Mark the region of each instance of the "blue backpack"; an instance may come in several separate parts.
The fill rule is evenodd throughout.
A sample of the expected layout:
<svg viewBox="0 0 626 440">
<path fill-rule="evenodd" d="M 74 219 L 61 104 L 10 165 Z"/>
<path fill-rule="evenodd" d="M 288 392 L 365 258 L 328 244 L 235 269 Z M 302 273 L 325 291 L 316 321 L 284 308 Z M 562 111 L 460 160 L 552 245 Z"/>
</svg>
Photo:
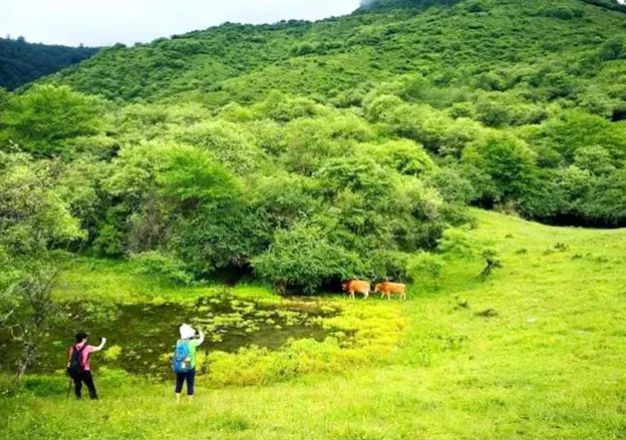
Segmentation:
<svg viewBox="0 0 626 440">
<path fill-rule="evenodd" d="M 176 346 L 172 362 L 172 369 L 174 373 L 185 373 L 191 370 L 191 353 L 189 345 L 189 342 L 185 341 L 179 340 Z"/>
</svg>

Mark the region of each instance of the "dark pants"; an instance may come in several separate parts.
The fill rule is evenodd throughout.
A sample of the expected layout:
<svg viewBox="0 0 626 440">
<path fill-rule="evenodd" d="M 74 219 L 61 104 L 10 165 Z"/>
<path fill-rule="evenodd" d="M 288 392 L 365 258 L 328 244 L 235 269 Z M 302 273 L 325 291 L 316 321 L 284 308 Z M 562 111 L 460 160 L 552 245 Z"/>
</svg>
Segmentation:
<svg viewBox="0 0 626 440">
<path fill-rule="evenodd" d="M 81 398 L 82 385 L 83 383 L 87 386 L 89 393 L 90 398 L 93 400 L 97 400 L 98 398 L 96 389 L 93 380 L 92 376 L 90 371 L 83 371 L 78 373 L 70 375 L 74 382 L 74 386 L 76 398 L 79 399 Z"/>
<path fill-rule="evenodd" d="M 185 373 L 176 373 L 176 382 L 175 393 L 180 394 L 183 388 L 183 384 L 186 380 L 187 386 L 187 394 L 190 396 L 194 394 L 195 373 L 195 369 L 191 369 L 191 370 Z"/>
</svg>

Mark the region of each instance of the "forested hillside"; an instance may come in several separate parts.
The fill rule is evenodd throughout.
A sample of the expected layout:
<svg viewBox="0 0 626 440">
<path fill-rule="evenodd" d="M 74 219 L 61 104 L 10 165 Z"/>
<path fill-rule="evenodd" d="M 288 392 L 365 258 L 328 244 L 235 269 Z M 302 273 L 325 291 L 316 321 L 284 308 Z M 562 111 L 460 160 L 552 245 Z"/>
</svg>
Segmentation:
<svg viewBox="0 0 626 440">
<path fill-rule="evenodd" d="M 6 176 L 38 191 L 18 194 L 8 186 L 0 191 L 12 212 L 0 221 L 6 248 L 17 254 L 33 247 L 61 246 L 97 256 L 133 258 L 152 270 L 190 283 L 227 271 L 267 280 L 280 289 L 314 292 L 349 277 L 410 279 L 419 268 L 437 258 L 431 254 L 446 227 L 467 222 L 464 206 L 472 205 L 503 210 L 548 223 L 610 227 L 626 225 L 626 83 L 626 17 L 613 2 L 468 0 L 456 2 L 380 2 L 366 5 L 351 15 L 312 23 L 295 21 L 259 26 L 229 24 L 132 47 L 114 46 L 33 86 L 23 93 L 3 95 L 0 117 L 1 165 Z M 63 226 L 53 223 L 46 208 L 65 213 Z M 34 209 L 39 219 L 31 224 L 13 220 L 34 217 L 20 210 Z M 34 200 L 27 208 L 17 201 L 23 196 Z"/>
<path fill-rule="evenodd" d="M 26 42 L 22 36 L 15 40 L 0 37 L 0 87 L 11 90 L 57 71 L 69 65 L 77 63 L 93 55 L 99 49 L 82 47 L 71 47 L 56 45 L 46 45 Z"/>
</svg>

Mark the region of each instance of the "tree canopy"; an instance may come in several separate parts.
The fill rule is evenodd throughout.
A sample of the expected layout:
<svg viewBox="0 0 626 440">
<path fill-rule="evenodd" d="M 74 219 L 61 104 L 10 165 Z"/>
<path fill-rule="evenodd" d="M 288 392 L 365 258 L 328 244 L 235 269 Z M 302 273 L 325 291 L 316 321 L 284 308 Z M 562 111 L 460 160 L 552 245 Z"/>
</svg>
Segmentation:
<svg viewBox="0 0 626 440">
<path fill-rule="evenodd" d="M 464 207 L 469 204 L 516 212 L 524 217 L 551 223 L 602 226 L 626 226 L 626 121 L 626 101 L 623 15 L 614 4 L 568 0 L 555 4 L 538 1 L 469 0 L 456 2 L 400 2 L 401 7 L 363 9 L 354 14 L 313 23 L 294 21 L 259 26 L 230 24 L 129 47 L 113 45 L 81 64 L 14 93 L 0 92 L 0 150 L 9 170 L 1 175 L 4 187 L 21 186 L 20 176 L 42 180 L 26 199 L 58 220 L 54 236 L 41 245 L 52 249 L 60 241 L 98 257 L 133 258 L 185 282 L 201 281 L 227 270 L 269 281 L 281 289 L 314 292 L 348 277 L 408 279 L 421 274 L 424 267 L 441 268 L 438 259 L 425 253 L 436 248 L 446 227 L 465 222 Z M 51 221 L 34 209 L 24 221 L 12 214 L 11 236 L 30 237 L 30 223 Z"/>
</svg>

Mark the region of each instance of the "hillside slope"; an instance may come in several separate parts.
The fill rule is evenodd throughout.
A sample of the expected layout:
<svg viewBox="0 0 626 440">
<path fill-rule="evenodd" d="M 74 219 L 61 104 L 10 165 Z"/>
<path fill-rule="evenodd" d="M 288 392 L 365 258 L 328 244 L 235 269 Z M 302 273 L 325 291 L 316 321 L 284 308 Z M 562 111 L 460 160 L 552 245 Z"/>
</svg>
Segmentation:
<svg viewBox="0 0 626 440">
<path fill-rule="evenodd" d="M 325 101 L 351 94 L 361 95 L 374 83 L 392 79 L 401 74 L 418 72 L 439 86 L 456 88 L 463 87 L 502 90 L 521 88 L 525 83 L 532 89 L 540 89 L 539 78 L 563 69 L 585 89 L 593 85 L 606 95 L 614 87 L 603 76 L 623 73 L 621 65 L 593 66 L 593 56 L 603 42 L 624 33 L 624 14 L 577 0 L 561 0 L 557 2 L 503 0 L 462 1 L 454 6 L 374 10 L 316 22 L 285 22 L 274 25 L 252 26 L 229 24 L 129 48 L 118 46 L 104 51 L 80 68 L 62 72 L 55 80 L 85 92 L 126 99 L 165 99 L 180 95 L 212 105 L 222 105 L 230 101 L 249 102 L 257 100 L 271 90 L 309 96 Z"/>
<path fill-rule="evenodd" d="M 622 270 L 626 257 L 626 230 L 603 231 L 548 227 L 495 213 L 472 211 L 478 227 L 458 231 L 470 245 L 489 245 L 498 252 L 503 264 L 486 282 L 477 277 L 483 267 L 480 259 L 464 257 L 453 247 L 446 256 L 446 267 L 439 291 L 420 284 L 414 287 L 407 303 L 391 302 L 410 321 L 399 348 L 370 367 L 355 367 L 339 376 L 310 375 L 278 385 L 220 388 L 208 384 L 206 376 L 199 376 L 199 394 L 191 406 L 175 406 L 169 385 L 152 384 L 111 371 L 96 372 L 103 400 L 94 405 L 64 401 L 62 378 L 32 378 L 27 389 L 38 397 L 27 394 L 18 399 L 0 399 L 0 409 L 10 417 L 0 429 L 0 439 L 56 439 L 70 428 L 81 436 L 103 439 L 177 439 L 184 430 L 192 430 L 196 437 L 222 439 L 412 439 L 526 439 L 611 440 L 625 437 L 624 408 L 626 381 L 623 373 L 626 318 L 626 273 Z M 98 271 L 75 278 L 77 290 L 70 285 L 60 288 L 89 295 L 92 290 L 103 293 Z M 368 317 L 388 306 L 382 299 L 356 303 Z M 75 411 L 80 411 L 83 423 L 73 424 Z M 234 364 L 233 368 L 247 369 L 244 361 Z M 348 305 L 352 301 L 334 298 Z"/>
<path fill-rule="evenodd" d="M 72 47 L 29 43 L 21 39 L 13 40 L 0 38 L 0 87 L 11 90 L 57 71 L 88 58 L 97 52 L 97 48 Z"/>
<path fill-rule="evenodd" d="M 466 205 L 502 210 L 550 224 L 607 227 L 626 226 L 626 39 L 623 12 L 581 0 L 539 1 L 466 0 L 429 6 L 420 2 L 372 9 L 313 23 L 295 21 L 259 26 L 229 24 L 129 48 L 117 46 L 103 50 L 89 60 L 55 74 L 23 92 L 0 97 L 0 146 L 8 174 L 22 180 L 24 163 L 41 174 L 84 236 L 82 244 L 65 243 L 100 257 L 133 258 L 190 283 L 229 273 L 272 283 L 277 290 L 309 293 L 340 288 L 340 281 L 351 278 L 412 280 L 423 253 L 435 249 L 445 227 L 464 223 Z M 11 213 L 5 222 L 12 228 L 19 215 Z M 16 197 L 7 185 L 6 198 Z M 15 155 L 16 147 L 30 156 Z"/>
</svg>

